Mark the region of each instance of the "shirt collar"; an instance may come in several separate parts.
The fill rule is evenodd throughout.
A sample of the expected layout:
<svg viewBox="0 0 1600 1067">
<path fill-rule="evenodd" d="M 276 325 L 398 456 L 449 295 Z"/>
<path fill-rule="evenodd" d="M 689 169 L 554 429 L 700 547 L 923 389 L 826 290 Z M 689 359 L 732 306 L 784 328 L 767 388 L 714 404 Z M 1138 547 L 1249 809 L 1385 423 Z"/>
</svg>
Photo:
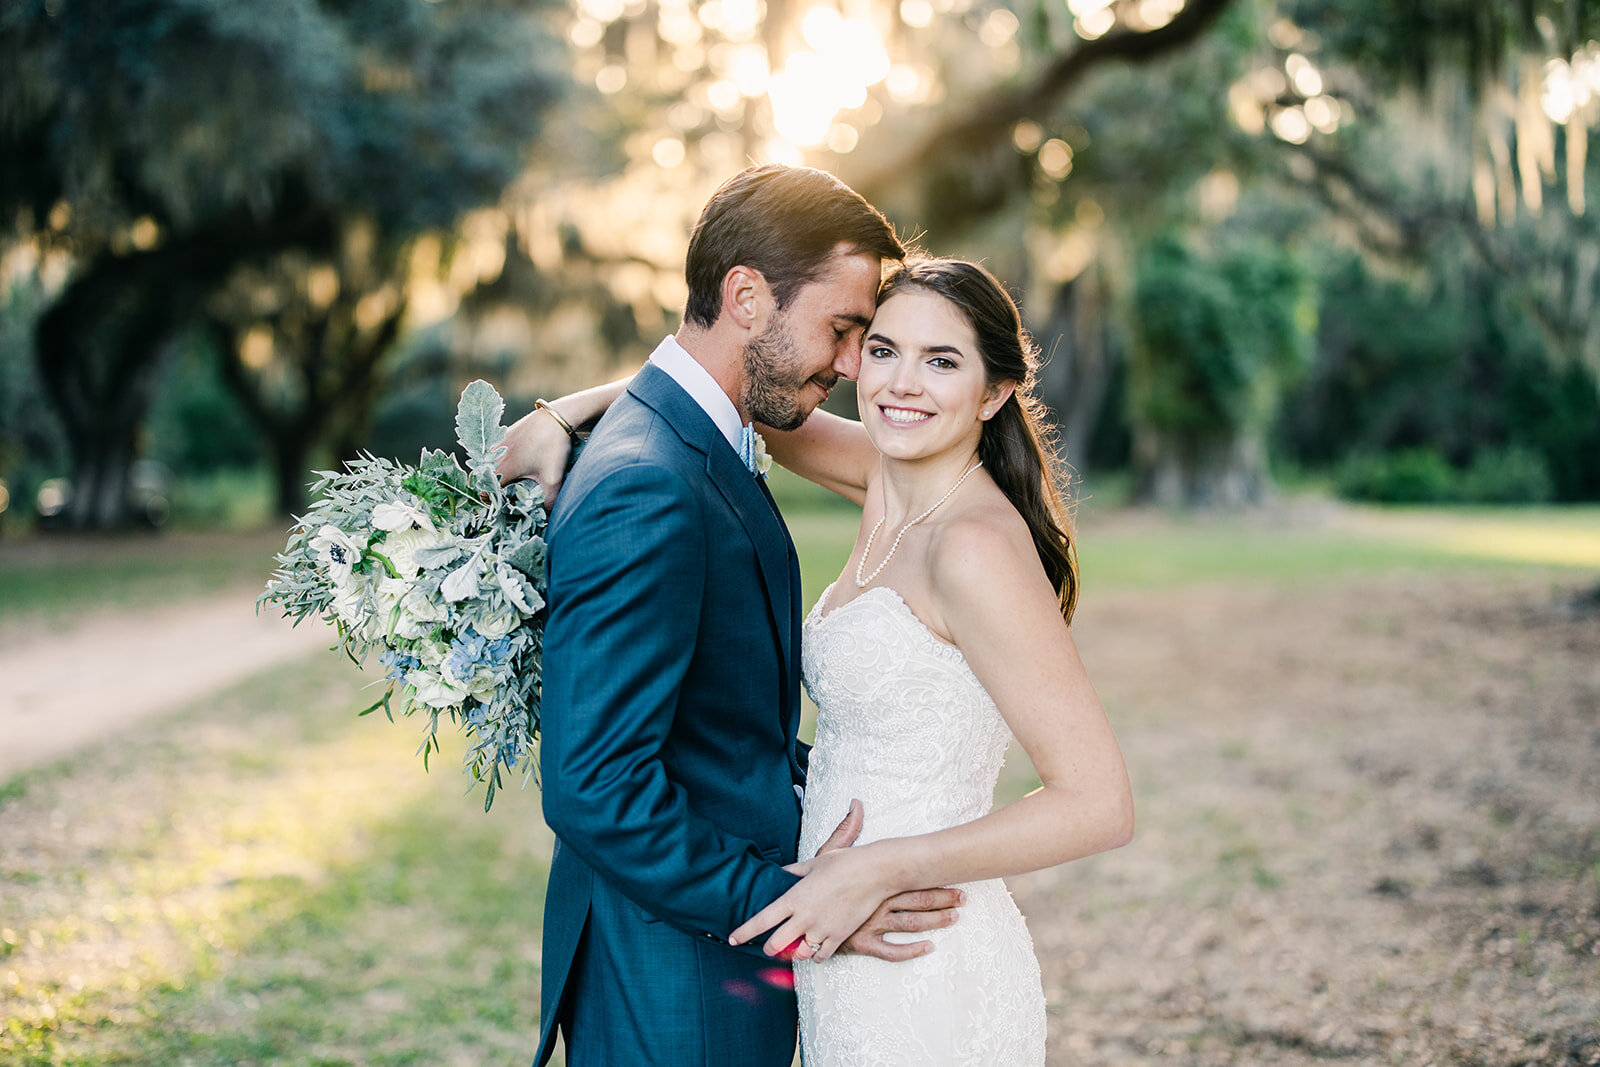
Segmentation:
<svg viewBox="0 0 1600 1067">
<path fill-rule="evenodd" d="M 708 371 L 678 343 L 674 336 L 668 335 L 658 346 L 648 359 L 670 377 L 686 392 L 707 415 L 737 453 L 743 425 L 732 401 Z"/>
</svg>

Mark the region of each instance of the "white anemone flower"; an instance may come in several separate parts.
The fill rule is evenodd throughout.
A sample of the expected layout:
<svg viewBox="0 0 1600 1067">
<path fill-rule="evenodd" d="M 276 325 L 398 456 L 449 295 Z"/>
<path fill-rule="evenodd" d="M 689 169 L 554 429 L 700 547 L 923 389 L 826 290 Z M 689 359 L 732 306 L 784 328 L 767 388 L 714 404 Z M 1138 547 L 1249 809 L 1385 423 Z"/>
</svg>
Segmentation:
<svg viewBox="0 0 1600 1067">
<path fill-rule="evenodd" d="M 360 561 L 367 546 L 367 538 L 363 536 L 353 536 L 332 525 L 324 525 L 310 541 L 309 546 L 317 555 L 319 564 L 325 569 L 336 586 L 342 586 L 349 581 L 353 566 Z"/>
<path fill-rule="evenodd" d="M 431 531 L 435 529 L 430 514 L 401 500 L 390 503 L 376 505 L 372 510 L 371 521 L 376 528 L 391 532 L 407 531 L 415 527 Z"/>
</svg>

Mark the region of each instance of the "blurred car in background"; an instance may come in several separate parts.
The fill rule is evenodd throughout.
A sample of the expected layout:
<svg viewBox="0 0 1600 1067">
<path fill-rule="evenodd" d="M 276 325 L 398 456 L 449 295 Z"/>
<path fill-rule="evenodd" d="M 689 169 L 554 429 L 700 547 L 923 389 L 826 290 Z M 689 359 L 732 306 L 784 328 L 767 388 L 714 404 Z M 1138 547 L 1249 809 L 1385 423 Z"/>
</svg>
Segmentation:
<svg viewBox="0 0 1600 1067">
<path fill-rule="evenodd" d="M 172 474 L 166 465 L 157 461 L 141 460 L 132 464 L 129 476 L 126 506 L 126 515 L 132 524 L 153 529 L 163 526 L 169 520 Z M 70 524 L 68 515 L 73 493 L 72 482 L 66 478 L 51 478 L 40 484 L 35 501 L 39 529 L 64 529 Z"/>
</svg>

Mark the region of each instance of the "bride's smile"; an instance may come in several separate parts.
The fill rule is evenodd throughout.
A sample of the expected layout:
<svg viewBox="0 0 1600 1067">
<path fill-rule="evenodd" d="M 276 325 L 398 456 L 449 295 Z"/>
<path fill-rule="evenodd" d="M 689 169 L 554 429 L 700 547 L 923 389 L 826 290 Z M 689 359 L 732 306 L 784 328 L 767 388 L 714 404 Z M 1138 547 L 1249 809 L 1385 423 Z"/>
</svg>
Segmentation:
<svg viewBox="0 0 1600 1067">
<path fill-rule="evenodd" d="M 981 415 L 990 394 L 974 328 L 947 300 L 935 294 L 914 290 L 890 296 L 878 309 L 866 334 L 857 386 L 861 420 L 875 446 L 888 459 L 916 462 L 958 453 L 962 459 L 974 453 L 981 431 Z"/>
</svg>

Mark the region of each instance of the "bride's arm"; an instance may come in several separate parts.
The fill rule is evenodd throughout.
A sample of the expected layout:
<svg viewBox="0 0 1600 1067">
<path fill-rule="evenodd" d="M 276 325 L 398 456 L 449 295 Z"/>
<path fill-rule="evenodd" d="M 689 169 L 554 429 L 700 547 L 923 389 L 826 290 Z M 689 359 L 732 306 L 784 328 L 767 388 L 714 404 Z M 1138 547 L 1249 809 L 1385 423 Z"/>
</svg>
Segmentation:
<svg viewBox="0 0 1600 1067">
<path fill-rule="evenodd" d="M 822 945 L 815 957 L 827 958 L 884 896 L 912 886 L 944 885 L 999 877 L 1044 868 L 1123 845 L 1133 831 L 1133 803 L 1122 755 L 1029 540 L 1019 544 L 1015 531 L 988 520 L 954 522 L 940 531 L 930 560 L 937 611 L 1034 765 L 1043 785 L 1027 796 L 980 819 L 940 831 L 831 852 L 794 869 L 807 877 L 734 933 L 733 941 L 744 942 L 777 925 L 766 946 L 769 954 L 804 937 Z M 796 958 L 811 955 L 803 946 Z"/>
<path fill-rule="evenodd" d="M 803 477 L 862 504 L 868 478 L 876 466 L 877 453 L 859 422 L 816 410 L 797 431 L 782 431 L 763 426 L 761 432 L 775 461 Z M 525 478 L 533 478 L 544 487 L 548 498 L 553 501 L 560 488 L 571 446 L 566 430 L 552 414 L 552 410 L 574 428 L 596 421 L 621 394 L 632 380 L 632 376 L 561 397 L 545 405 L 551 410 L 535 409 L 509 427 L 505 441 L 507 451 L 498 465 L 502 484 Z"/>
<path fill-rule="evenodd" d="M 508 428 L 505 440 L 506 450 L 497 467 L 502 486 L 527 477 L 537 481 L 545 490 L 548 501 L 553 501 L 558 494 L 572 446 L 567 426 L 577 428 L 596 421 L 626 389 L 633 377 L 628 377 L 614 382 L 569 394 L 534 409 Z"/>
<path fill-rule="evenodd" d="M 782 431 L 763 425 L 760 431 L 769 451 L 776 462 L 804 478 L 842 495 L 859 505 L 863 505 L 869 477 L 877 468 L 879 455 L 859 422 L 817 409 L 796 431 Z"/>
</svg>

